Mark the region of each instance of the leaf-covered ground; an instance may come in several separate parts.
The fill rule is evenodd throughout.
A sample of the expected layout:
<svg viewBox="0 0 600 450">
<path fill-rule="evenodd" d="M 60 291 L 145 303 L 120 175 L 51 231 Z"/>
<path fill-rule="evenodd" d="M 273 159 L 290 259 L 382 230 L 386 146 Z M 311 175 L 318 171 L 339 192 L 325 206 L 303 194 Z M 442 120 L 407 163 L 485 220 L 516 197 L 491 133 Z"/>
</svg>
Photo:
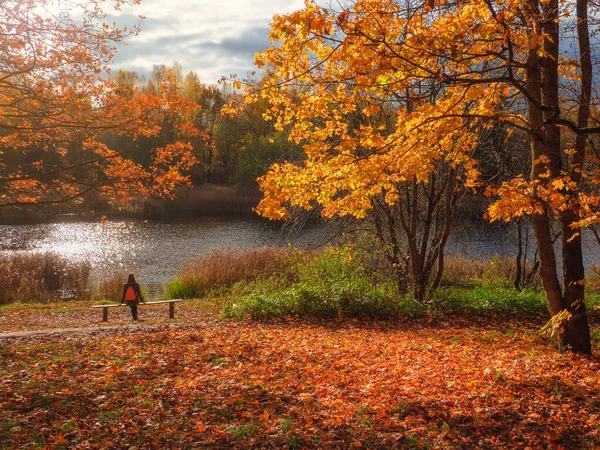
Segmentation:
<svg viewBox="0 0 600 450">
<path fill-rule="evenodd" d="M 92 334 L 60 334 L 0 340 L 0 443 L 1 448 L 302 448 L 600 448 L 600 359 L 557 354 L 548 339 L 536 332 L 539 323 L 473 322 L 455 318 L 446 320 L 390 323 L 342 322 L 331 324 L 293 320 L 275 323 L 234 322 L 210 319 L 201 323 L 157 324 L 147 322 L 131 329 L 97 330 Z"/>
<path fill-rule="evenodd" d="M 79 301 L 81 302 L 62 302 L 42 304 L 12 304 L 0 306 L 0 333 L 28 330 L 42 330 L 56 328 L 89 327 L 100 327 L 106 325 L 102 320 L 102 309 L 93 309 L 91 304 L 102 304 L 102 302 Z M 209 303 L 205 300 L 187 300 L 175 305 L 175 323 L 202 320 L 216 315 L 214 304 Z M 168 317 L 168 304 L 139 306 L 139 316 L 145 324 L 173 323 Z M 131 323 L 131 314 L 128 307 L 124 306 L 119 308 L 109 308 L 109 325 Z"/>
</svg>

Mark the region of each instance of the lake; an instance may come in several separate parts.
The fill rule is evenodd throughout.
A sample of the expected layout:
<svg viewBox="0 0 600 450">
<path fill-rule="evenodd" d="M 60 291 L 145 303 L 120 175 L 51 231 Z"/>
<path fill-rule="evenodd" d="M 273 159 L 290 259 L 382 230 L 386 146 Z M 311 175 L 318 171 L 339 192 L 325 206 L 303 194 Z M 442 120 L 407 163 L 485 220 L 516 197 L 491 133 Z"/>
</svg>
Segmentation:
<svg viewBox="0 0 600 450">
<path fill-rule="evenodd" d="M 291 245 L 298 248 L 314 248 L 324 244 L 334 233 L 325 225 L 313 226 L 307 229 L 293 232 L 283 231 L 279 225 L 263 221 L 247 219 L 207 219 L 203 220 L 168 222 L 145 221 L 127 221 L 52 223 L 28 225 L 0 225 L 0 252 L 51 252 L 75 260 L 88 260 L 92 266 L 92 277 L 96 279 L 117 270 L 134 272 L 136 276 L 153 295 L 158 295 L 159 288 L 170 280 L 185 262 L 218 249 L 241 249 L 268 246 L 284 246 Z M 447 254 L 460 254 L 471 257 L 489 258 L 496 254 L 505 255 L 514 255 L 516 250 L 514 233 L 504 226 L 479 225 L 467 222 L 456 225 L 447 248 Z M 597 246 L 588 239 L 587 266 L 600 262 L 600 253 Z"/>
</svg>

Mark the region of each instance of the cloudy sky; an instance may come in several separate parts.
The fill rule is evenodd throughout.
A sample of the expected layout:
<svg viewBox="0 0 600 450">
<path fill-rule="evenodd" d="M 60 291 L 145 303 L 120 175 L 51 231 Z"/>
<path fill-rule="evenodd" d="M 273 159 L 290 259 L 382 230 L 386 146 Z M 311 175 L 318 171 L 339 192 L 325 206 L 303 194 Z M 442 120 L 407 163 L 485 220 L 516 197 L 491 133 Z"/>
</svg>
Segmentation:
<svg viewBox="0 0 600 450">
<path fill-rule="evenodd" d="M 139 23 L 139 14 L 147 18 L 140 23 L 142 31 L 138 36 L 128 39 L 128 46 L 121 46 L 114 61 L 113 69 L 122 69 L 133 70 L 146 74 L 152 69 L 153 64 L 172 64 L 175 60 L 181 63 L 185 73 L 194 70 L 205 84 L 215 84 L 223 75 L 227 76 L 232 73 L 244 76 L 255 68 L 252 64 L 255 52 L 264 50 L 269 44 L 268 34 L 270 22 L 274 14 L 290 12 L 302 8 L 304 4 L 303 0 L 142 0 L 141 6 L 123 8 L 116 22 L 120 27 L 133 25 Z"/>
</svg>

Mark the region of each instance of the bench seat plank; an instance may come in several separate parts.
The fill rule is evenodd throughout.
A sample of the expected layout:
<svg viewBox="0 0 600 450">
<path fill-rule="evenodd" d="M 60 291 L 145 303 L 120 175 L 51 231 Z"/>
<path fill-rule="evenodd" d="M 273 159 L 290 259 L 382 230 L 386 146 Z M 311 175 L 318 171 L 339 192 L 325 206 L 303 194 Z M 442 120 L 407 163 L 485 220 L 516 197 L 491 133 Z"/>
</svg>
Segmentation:
<svg viewBox="0 0 600 450">
<path fill-rule="evenodd" d="M 164 300 L 152 302 L 140 302 L 139 305 L 146 305 L 157 304 L 172 303 L 177 302 L 184 301 L 184 299 L 174 299 L 172 300 Z M 91 307 L 96 308 L 104 308 L 115 307 L 126 306 L 125 302 L 122 304 L 116 304 L 98 305 L 94 305 Z"/>
<path fill-rule="evenodd" d="M 156 304 L 171 303 L 183 301 L 183 299 L 174 299 L 170 300 L 163 300 L 151 302 L 148 302 L 144 303 L 149 305 L 152 304 Z M 141 304 L 143 304 L 142 302 Z"/>
<path fill-rule="evenodd" d="M 169 300 L 163 300 L 151 302 L 140 302 L 139 305 L 145 305 L 162 304 L 169 303 L 169 316 L 172 320 L 174 317 L 174 307 L 176 302 L 180 302 L 185 299 L 171 299 Z M 125 303 L 121 303 L 119 304 L 95 305 L 91 306 L 94 308 L 103 308 L 103 321 L 107 323 L 108 317 L 108 308 L 127 306 Z"/>
</svg>

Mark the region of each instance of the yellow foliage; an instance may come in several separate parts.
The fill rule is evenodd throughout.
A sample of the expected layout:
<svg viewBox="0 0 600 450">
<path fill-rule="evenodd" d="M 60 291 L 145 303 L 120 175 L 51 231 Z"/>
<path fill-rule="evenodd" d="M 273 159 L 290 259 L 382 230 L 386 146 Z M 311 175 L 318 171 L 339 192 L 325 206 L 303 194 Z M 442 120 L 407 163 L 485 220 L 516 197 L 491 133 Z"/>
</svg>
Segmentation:
<svg viewBox="0 0 600 450">
<path fill-rule="evenodd" d="M 275 165 L 259 182 L 265 197 L 258 207 L 259 213 L 272 218 L 286 217 L 290 207 L 312 208 L 317 203 L 326 217 L 350 215 L 364 218 L 374 196 L 383 195 L 388 205 L 400 201 L 402 192 L 397 185 L 409 181 L 426 183 L 441 161 L 458 170 L 463 187 L 474 189 L 482 185 L 474 155 L 481 131 L 495 123 L 527 130 L 527 117 L 506 104 L 523 93 L 518 83 L 526 84 L 526 60 L 534 53 L 546 57 L 544 46 L 550 39 L 542 30 L 539 14 L 532 11 L 528 0 L 500 0 L 491 4 L 484 0 L 471 0 L 448 6 L 443 2 L 429 1 L 407 14 L 401 2 L 390 0 L 358 0 L 343 12 L 336 12 L 307 0 L 303 10 L 274 17 L 270 37 L 275 43 L 270 49 L 256 56 L 256 65 L 274 67 L 272 88 L 246 91 L 246 102 L 266 101 L 269 107 L 264 117 L 274 120 L 277 130 L 289 130 L 291 140 L 302 145 L 307 158 L 301 165 L 289 164 Z M 556 213 L 569 208 L 579 208 L 587 214 L 578 225 L 597 223 L 598 195 L 579 192 L 579 185 L 566 173 L 555 176 L 549 167 L 550 159 L 543 155 L 532 163 L 541 167 L 537 182 L 529 182 L 523 176 L 487 189 L 487 193 L 498 198 L 488 209 L 489 219 L 506 221 L 529 214 L 543 214 L 548 208 Z M 575 80 L 577 65 L 570 58 L 561 58 L 558 65 L 561 76 Z M 506 64 L 510 44 L 511 67 Z M 566 156 L 575 157 L 567 149 Z"/>
</svg>

